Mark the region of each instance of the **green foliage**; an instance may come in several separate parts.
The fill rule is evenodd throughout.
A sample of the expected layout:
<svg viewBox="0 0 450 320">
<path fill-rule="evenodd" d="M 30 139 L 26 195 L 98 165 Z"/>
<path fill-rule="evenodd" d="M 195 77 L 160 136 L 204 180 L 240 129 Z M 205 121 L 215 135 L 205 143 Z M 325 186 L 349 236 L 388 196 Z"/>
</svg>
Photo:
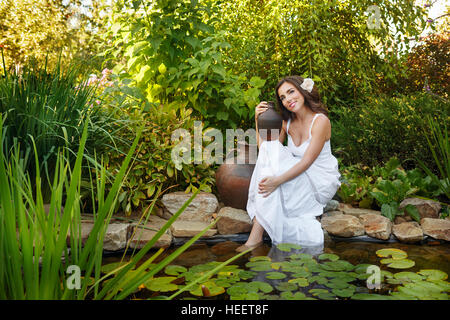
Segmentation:
<svg viewBox="0 0 450 320">
<path fill-rule="evenodd" d="M 41 66 L 33 64 L 24 67 L 22 73 L 6 71 L 5 66 L 4 75 L 0 79 L 0 111 L 3 116 L 3 135 L 1 139 L 1 148 L 9 159 L 9 151 L 20 144 L 20 156 L 23 162 L 23 168 L 33 176 L 37 170 L 32 156 L 34 146 L 37 150 L 39 170 L 47 175 L 48 180 L 44 180 L 44 194 L 51 183 L 57 156 L 59 151 L 64 148 L 69 151 L 64 154 L 73 160 L 81 138 L 81 124 L 89 117 L 90 124 L 88 128 L 89 136 L 83 156 L 93 162 L 94 152 L 103 152 L 114 146 L 117 129 L 116 122 L 109 111 L 105 111 L 97 98 L 96 85 L 89 86 L 85 77 L 80 83 L 77 78 L 82 73 L 79 65 L 73 63 L 63 67 L 60 60 L 53 70 L 48 69 L 47 65 Z"/>
<path fill-rule="evenodd" d="M 424 163 L 434 172 L 438 172 L 431 153 L 423 151 L 428 149 L 427 139 L 422 130 L 429 132 L 430 128 L 426 119 L 427 115 L 432 116 L 437 122 L 442 123 L 448 122 L 450 103 L 443 99 L 427 93 L 416 93 L 411 95 L 402 95 L 391 97 L 372 97 L 368 102 L 362 103 L 356 108 L 349 109 L 345 106 L 332 108 L 331 113 L 333 132 L 333 143 L 336 153 L 344 165 L 360 163 L 366 166 L 372 167 L 386 162 L 392 157 L 398 158 L 407 170 L 417 167 L 417 158 Z"/>
<path fill-rule="evenodd" d="M 224 33 L 215 30 L 207 17 L 215 7 L 210 8 L 207 1 L 158 1 L 149 7 L 143 1 L 134 1 L 132 6 L 126 3 L 118 3 L 112 16 L 111 26 L 106 36 L 110 38 L 112 46 L 104 54 L 117 65 L 113 69 L 127 85 L 135 90 L 137 95 L 144 97 L 151 103 L 163 104 L 169 111 L 192 107 L 195 115 L 200 116 L 205 122 L 205 126 L 213 125 L 222 128 L 237 127 L 251 118 L 250 112 L 258 103 L 259 90 L 265 82 L 257 77 L 247 78 L 245 74 L 237 74 L 226 68 L 226 57 L 220 52 L 229 45 L 224 39 Z"/>
<path fill-rule="evenodd" d="M 287 75 L 297 74 L 313 78 L 319 87 L 325 104 L 332 106 L 338 103 L 343 103 L 348 107 L 353 106 L 355 99 L 375 92 L 378 90 L 376 80 L 381 77 L 395 83 L 398 75 L 405 69 L 394 52 L 399 51 L 401 46 L 410 47 L 409 38 L 419 34 L 425 25 L 425 10 L 407 1 L 336 1 L 277 0 L 261 1 L 248 0 L 238 1 L 228 0 L 219 2 L 220 10 L 215 15 L 216 19 L 215 28 L 227 31 L 227 40 L 231 46 L 226 52 L 233 64 L 233 69 L 240 73 L 246 73 L 251 70 L 259 77 L 267 80 L 263 93 L 263 100 L 272 99 L 274 88 L 279 79 Z M 376 5 L 380 11 L 380 19 L 377 28 L 369 28 L 368 21 L 374 14 L 366 12 L 371 5 Z M 399 32 L 394 35 L 389 29 L 393 27 Z M 378 53 L 376 47 L 381 48 L 381 54 Z M 382 48 L 392 48 L 384 52 Z"/>
<path fill-rule="evenodd" d="M 168 188 L 174 188 L 188 192 L 194 192 L 202 185 L 202 191 L 211 192 L 215 181 L 215 171 L 213 166 L 205 162 L 194 164 L 194 153 L 189 150 L 191 163 L 182 163 L 177 167 L 172 158 L 172 151 L 179 142 L 178 140 L 172 140 L 172 133 L 179 129 L 187 129 L 191 137 L 195 136 L 193 131 L 195 118 L 191 117 L 192 109 L 167 110 L 161 105 L 152 105 L 142 110 L 128 108 L 124 108 L 120 116 L 124 119 L 128 119 L 129 124 L 121 133 L 118 151 L 113 151 L 106 155 L 108 171 L 112 173 L 116 171 L 123 159 L 123 151 L 129 147 L 127 143 L 141 125 L 144 125 L 143 134 L 134 155 L 134 160 L 130 167 L 129 172 L 120 191 L 116 210 L 120 209 L 129 215 L 133 209 L 141 209 L 150 202 L 160 184 L 164 191 Z M 193 139 L 191 139 L 192 145 L 194 145 Z"/>
<path fill-rule="evenodd" d="M 28 64 L 32 58 L 40 64 L 48 63 L 53 68 L 58 62 L 60 54 L 68 61 L 73 59 L 82 61 L 86 65 L 98 61 L 92 58 L 97 52 L 103 28 L 103 23 L 101 15 L 107 7 L 104 0 L 91 1 L 90 5 L 86 1 L 78 0 L 72 0 L 66 4 L 61 0 L 0 0 L 0 29 L 1 35 L 0 44 L 5 50 L 6 65 L 12 69 L 16 66 L 20 67 Z"/>
</svg>

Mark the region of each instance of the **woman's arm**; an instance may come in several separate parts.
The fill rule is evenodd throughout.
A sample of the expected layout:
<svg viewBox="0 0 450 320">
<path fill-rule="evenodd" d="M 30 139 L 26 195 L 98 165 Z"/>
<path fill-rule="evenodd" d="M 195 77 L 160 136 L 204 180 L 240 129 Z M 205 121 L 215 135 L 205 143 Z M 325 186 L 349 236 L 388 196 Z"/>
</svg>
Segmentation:
<svg viewBox="0 0 450 320">
<path fill-rule="evenodd" d="M 329 119 L 325 117 L 318 117 L 315 122 L 313 127 L 311 131 L 311 141 L 302 159 L 295 165 L 290 169 L 283 174 L 277 177 L 280 183 L 281 184 L 290 180 L 296 177 L 307 170 L 310 166 L 316 159 L 320 153 L 325 143 L 328 132 L 331 130 L 331 125 Z"/>
<path fill-rule="evenodd" d="M 324 117 L 319 117 L 315 122 L 311 132 L 312 138 L 303 158 L 296 164 L 282 175 L 278 176 L 265 177 L 261 181 L 258 186 L 259 193 L 266 197 L 276 189 L 280 185 L 296 177 L 308 169 L 318 156 L 323 148 L 327 136 L 329 136 L 331 131 L 331 125 L 329 119 Z"/>
</svg>

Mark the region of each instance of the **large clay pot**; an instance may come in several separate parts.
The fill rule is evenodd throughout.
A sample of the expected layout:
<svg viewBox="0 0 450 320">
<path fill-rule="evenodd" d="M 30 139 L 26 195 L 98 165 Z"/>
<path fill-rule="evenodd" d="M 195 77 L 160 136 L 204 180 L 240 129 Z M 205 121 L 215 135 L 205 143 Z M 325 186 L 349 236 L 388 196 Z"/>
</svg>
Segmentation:
<svg viewBox="0 0 450 320">
<path fill-rule="evenodd" d="M 258 130 L 262 130 L 263 129 L 267 130 L 276 129 L 281 129 L 282 125 L 282 116 L 277 112 L 275 108 L 275 104 L 272 102 L 268 102 L 268 109 L 264 112 L 259 115 L 258 120 Z"/>
<path fill-rule="evenodd" d="M 239 209 L 246 210 L 246 208 L 248 197 L 248 192 L 251 178 L 256 162 L 256 157 L 251 156 L 256 154 L 256 149 L 250 150 L 252 149 L 250 147 L 256 148 L 256 145 L 250 145 L 245 142 L 238 142 L 238 155 L 235 157 L 229 154 L 226 161 L 220 166 L 216 172 L 216 184 L 218 191 L 220 200 L 227 206 Z M 237 150 L 232 150 L 233 154 Z M 251 151 L 255 151 L 252 155 Z M 231 158 L 235 161 L 230 161 Z"/>
</svg>

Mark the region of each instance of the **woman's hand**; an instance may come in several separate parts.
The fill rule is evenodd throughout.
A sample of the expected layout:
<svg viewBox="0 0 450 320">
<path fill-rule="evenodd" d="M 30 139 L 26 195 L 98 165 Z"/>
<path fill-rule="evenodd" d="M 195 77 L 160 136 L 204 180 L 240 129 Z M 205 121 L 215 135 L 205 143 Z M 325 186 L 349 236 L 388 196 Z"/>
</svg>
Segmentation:
<svg viewBox="0 0 450 320">
<path fill-rule="evenodd" d="M 258 186 L 259 192 L 261 194 L 265 197 L 269 196 L 281 183 L 281 180 L 276 176 L 270 176 L 268 177 L 264 177 L 260 182 Z"/>
<path fill-rule="evenodd" d="M 266 101 L 262 101 L 261 103 L 256 106 L 255 111 L 255 120 L 256 122 L 258 118 L 261 113 L 265 112 L 268 108 L 268 103 Z"/>
</svg>

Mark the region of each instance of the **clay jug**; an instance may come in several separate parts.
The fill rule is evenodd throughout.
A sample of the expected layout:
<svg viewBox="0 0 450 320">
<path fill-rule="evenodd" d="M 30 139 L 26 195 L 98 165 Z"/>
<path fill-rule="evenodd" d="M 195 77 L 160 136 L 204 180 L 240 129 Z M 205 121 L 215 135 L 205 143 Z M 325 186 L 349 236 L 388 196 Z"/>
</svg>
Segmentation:
<svg viewBox="0 0 450 320">
<path fill-rule="evenodd" d="M 275 104 L 272 102 L 268 102 L 268 109 L 264 112 L 259 115 L 258 120 L 258 130 L 266 129 L 269 133 L 271 129 L 281 129 L 282 127 L 282 116 L 277 112 L 275 108 Z"/>
<path fill-rule="evenodd" d="M 238 142 L 238 150 L 234 149 L 227 155 L 227 159 L 225 161 L 218 169 L 215 174 L 216 180 L 216 185 L 219 195 L 219 200 L 223 202 L 225 206 L 246 210 L 246 208 L 248 197 L 248 192 L 251 178 L 256 162 L 256 145 L 250 145 L 245 142 Z M 236 150 L 238 153 L 236 157 L 233 155 Z"/>
</svg>

